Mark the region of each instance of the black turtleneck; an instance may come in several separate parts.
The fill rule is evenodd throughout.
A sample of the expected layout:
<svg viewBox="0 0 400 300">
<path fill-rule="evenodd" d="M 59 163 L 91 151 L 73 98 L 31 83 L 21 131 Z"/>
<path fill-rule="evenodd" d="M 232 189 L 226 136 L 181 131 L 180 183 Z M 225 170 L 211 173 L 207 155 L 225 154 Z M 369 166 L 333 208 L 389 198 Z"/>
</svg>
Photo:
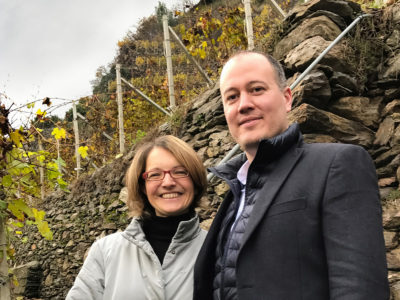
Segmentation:
<svg viewBox="0 0 400 300">
<path fill-rule="evenodd" d="M 160 262 L 162 265 L 166 251 L 167 251 L 172 239 L 176 232 L 180 222 L 188 220 L 193 217 L 193 212 L 189 212 L 182 215 L 176 216 L 165 217 L 153 216 L 151 218 L 143 220 L 143 230 L 147 239 L 152 247 Z"/>
</svg>

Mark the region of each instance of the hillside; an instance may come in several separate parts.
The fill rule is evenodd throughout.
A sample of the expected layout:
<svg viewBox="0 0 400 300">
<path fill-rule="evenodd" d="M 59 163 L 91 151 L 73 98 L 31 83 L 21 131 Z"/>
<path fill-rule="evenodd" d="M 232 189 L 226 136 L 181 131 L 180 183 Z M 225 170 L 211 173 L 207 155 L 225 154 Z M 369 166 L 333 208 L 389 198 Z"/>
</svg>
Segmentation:
<svg viewBox="0 0 400 300">
<path fill-rule="evenodd" d="M 399 188 L 400 174 L 400 82 L 398 76 L 400 69 L 399 43 L 400 21 L 400 2 L 386 8 L 373 10 L 370 17 L 366 17 L 340 42 L 319 63 L 294 90 L 294 107 L 289 117 L 291 121 L 299 124 L 307 142 L 337 142 L 358 144 L 367 149 L 376 165 L 384 213 L 385 238 L 392 293 L 392 299 L 400 299 L 400 256 L 399 237 L 400 225 L 398 211 L 400 196 Z M 17 265 L 32 263 L 29 267 L 21 270 L 20 281 L 28 280 L 28 285 L 21 285 L 20 293 L 45 299 L 64 299 L 66 294 L 82 264 L 85 253 L 95 239 L 118 230 L 123 230 L 128 221 L 124 199 L 124 174 L 135 151 L 134 145 L 127 153 L 98 169 L 84 174 L 69 187 L 70 193 L 59 191 L 48 196 L 42 204 L 55 237 L 53 241 L 44 240 L 33 227 L 22 235 L 29 238 L 26 243 L 15 242 Z M 293 8 L 277 32 L 269 34 L 270 40 L 258 40 L 259 48 L 271 52 L 283 62 L 291 84 L 312 62 L 362 11 L 358 4 L 346 1 L 313 0 Z M 191 94 L 182 98 L 181 105 L 175 119 L 158 126 L 149 121 L 155 129 L 147 134 L 161 134 L 172 133 L 189 142 L 204 160 L 206 166 L 216 165 L 234 145 L 225 123 L 218 85 L 209 88 L 193 89 Z M 202 219 L 202 226 L 208 227 L 228 187 L 218 180 L 213 180 L 208 190 L 208 207 L 199 212 Z M 209 73 L 216 83 L 218 76 L 218 68 L 229 52 L 219 59 Z M 126 130 L 134 135 L 136 127 L 130 127 Z M 129 63 L 136 66 L 137 57 Z M 147 72 L 145 68 L 136 72 Z M 157 99 L 162 97 L 155 93 Z M 139 80 L 132 77 L 131 81 Z"/>
</svg>

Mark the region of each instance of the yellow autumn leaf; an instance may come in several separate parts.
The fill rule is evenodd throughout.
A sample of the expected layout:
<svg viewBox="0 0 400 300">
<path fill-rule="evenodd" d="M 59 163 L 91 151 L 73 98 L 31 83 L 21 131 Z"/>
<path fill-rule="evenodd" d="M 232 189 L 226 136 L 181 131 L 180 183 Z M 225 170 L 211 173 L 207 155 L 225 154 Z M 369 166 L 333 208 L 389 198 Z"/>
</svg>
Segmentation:
<svg viewBox="0 0 400 300">
<path fill-rule="evenodd" d="M 145 63 L 145 59 L 144 61 L 143 57 L 138 56 L 137 58 L 136 56 L 136 64 L 137 66 L 141 66 Z"/>
<path fill-rule="evenodd" d="M 80 146 L 78 150 L 78 152 L 82 158 L 86 158 L 88 154 L 87 155 L 88 146 Z"/>
<path fill-rule="evenodd" d="M 19 286 L 19 283 L 17 277 L 14 275 L 13 274 L 12 281 L 14 286 L 17 287 Z M 16 297 L 16 300 L 23 300 L 23 297 Z"/>
<path fill-rule="evenodd" d="M 40 221 L 44 220 L 45 214 L 45 212 L 44 211 L 40 211 L 35 208 L 32 208 L 32 210 L 34 217 L 36 221 Z"/>
<path fill-rule="evenodd" d="M 207 47 L 207 42 L 205 41 L 202 42 L 202 47 L 203 49 Z"/>
<path fill-rule="evenodd" d="M 33 215 L 32 210 L 22 199 L 17 199 L 12 202 L 8 203 L 8 209 L 18 220 L 23 221 L 25 220 L 25 216 L 24 213 L 30 217 L 34 216 Z"/>
<path fill-rule="evenodd" d="M 38 221 L 37 220 L 36 225 L 39 231 L 44 238 L 48 240 L 52 240 L 53 238 L 53 233 L 49 227 L 47 222 L 45 221 Z"/>
<path fill-rule="evenodd" d="M 51 134 L 55 137 L 56 140 L 58 140 L 62 138 L 65 138 L 66 137 L 66 133 L 64 129 L 62 128 L 55 127 L 52 132 Z"/>
<path fill-rule="evenodd" d="M 11 140 L 12 140 L 17 147 L 21 147 L 22 146 L 21 142 L 25 140 L 24 139 L 22 135 L 20 134 L 19 130 L 17 130 L 10 133 L 10 135 Z"/>
<path fill-rule="evenodd" d="M 38 116 L 44 117 L 47 113 L 48 112 L 42 112 L 41 109 L 38 109 L 36 113 L 37 117 Z"/>
<path fill-rule="evenodd" d="M 205 59 L 206 55 L 206 53 L 204 49 L 198 49 L 198 52 L 201 59 Z"/>
</svg>

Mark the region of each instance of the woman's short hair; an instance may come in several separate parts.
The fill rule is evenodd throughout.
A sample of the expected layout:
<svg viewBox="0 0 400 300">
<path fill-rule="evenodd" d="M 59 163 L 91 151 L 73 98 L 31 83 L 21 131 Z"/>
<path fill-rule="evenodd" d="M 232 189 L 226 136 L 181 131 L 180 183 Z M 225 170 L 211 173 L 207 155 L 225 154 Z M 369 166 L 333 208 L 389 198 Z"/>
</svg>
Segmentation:
<svg viewBox="0 0 400 300">
<path fill-rule="evenodd" d="M 145 172 L 147 158 L 152 149 L 157 147 L 162 148 L 170 152 L 177 160 L 181 165 L 187 169 L 194 184 L 194 198 L 189 208 L 194 211 L 195 208 L 200 206 L 201 199 L 205 192 L 207 187 L 207 181 L 205 168 L 201 160 L 193 149 L 185 142 L 178 138 L 171 135 L 166 135 L 157 137 L 151 141 L 144 144 L 138 149 L 126 174 L 126 184 L 128 191 L 127 203 L 131 216 L 146 218 L 155 214 L 154 209 L 150 204 L 145 193 L 145 182 L 141 175 Z"/>
</svg>

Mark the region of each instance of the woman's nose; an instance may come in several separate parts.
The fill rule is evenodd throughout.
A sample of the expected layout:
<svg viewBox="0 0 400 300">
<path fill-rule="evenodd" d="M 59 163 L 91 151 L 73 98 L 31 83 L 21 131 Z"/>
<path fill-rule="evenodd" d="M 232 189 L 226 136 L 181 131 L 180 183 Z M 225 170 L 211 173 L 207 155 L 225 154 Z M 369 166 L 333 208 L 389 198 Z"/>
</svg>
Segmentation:
<svg viewBox="0 0 400 300">
<path fill-rule="evenodd" d="M 166 173 L 162 181 L 162 185 L 164 186 L 175 185 L 176 183 L 175 179 L 172 177 L 170 173 Z"/>
</svg>

